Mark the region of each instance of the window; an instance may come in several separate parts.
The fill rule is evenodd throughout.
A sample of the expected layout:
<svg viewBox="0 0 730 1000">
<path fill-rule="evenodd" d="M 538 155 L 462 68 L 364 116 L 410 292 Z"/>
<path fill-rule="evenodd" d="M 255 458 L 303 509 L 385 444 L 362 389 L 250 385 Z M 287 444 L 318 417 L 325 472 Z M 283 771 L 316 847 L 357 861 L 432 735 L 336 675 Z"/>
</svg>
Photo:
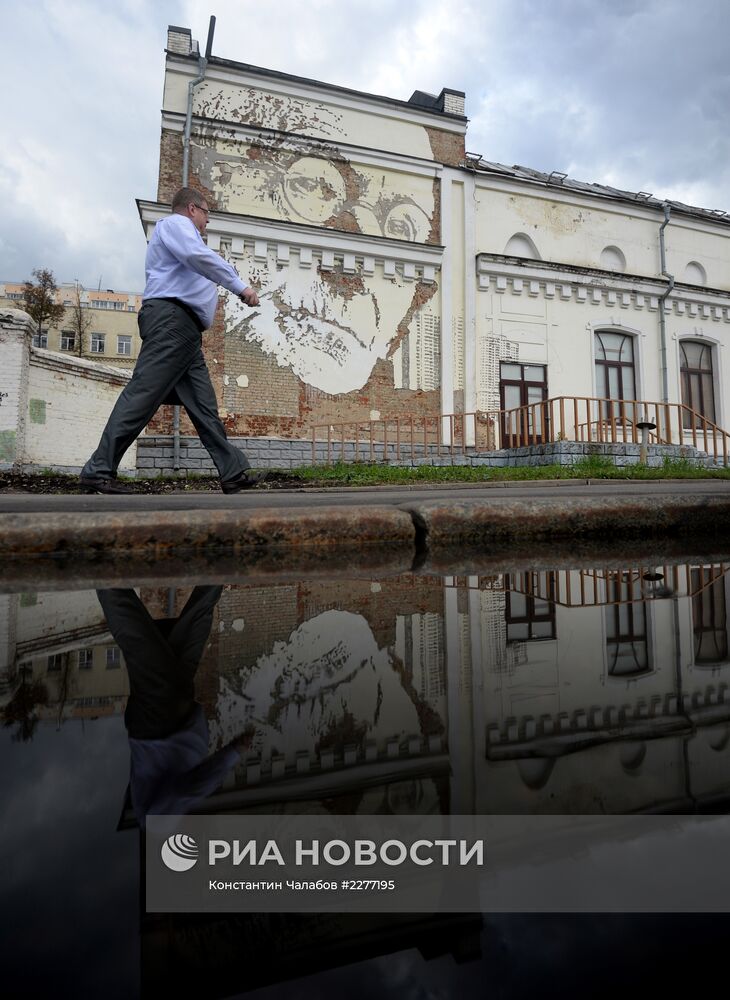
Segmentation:
<svg viewBox="0 0 730 1000">
<path fill-rule="evenodd" d="M 6 294 L 8 299 L 18 301 L 23 300 L 25 294 L 21 292 L 20 293 L 16 292 L 10 292 Z"/>
<path fill-rule="evenodd" d="M 121 663 L 121 652 L 118 646 L 106 648 L 106 669 L 115 669 L 120 667 Z"/>
<path fill-rule="evenodd" d="M 636 399 L 633 338 L 628 334 L 605 331 L 599 331 L 594 334 L 596 375 L 596 396 L 602 400 L 620 401 Z M 601 404 L 601 419 L 607 421 L 634 422 L 633 406 L 623 404 L 606 402 Z"/>
<path fill-rule="evenodd" d="M 132 339 L 131 336 L 122 335 L 118 335 L 117 340 L 117 353 L 121 355 L 131 356 L 131 343 Z"/>
<path fill-rule="evenodd" d="M 78 670 L 88 670 L 92 668 L 93 664 L 93 648 L 87 648 L 78 650 Z"/>
<path fill-rule="evenodd" d="M 609 677 L 631 678 L 651 672 L 648 643 L 646 606 L 642 598 L 640 582 L 626 574 L 614 573 L 607 580 L 607 599 L 609 603 L 605 610 L 606 640 Z"/>
<path fill-rule="evenodd" d="M 724 575 L 713 580 L 712 568 L 691 569 L 693 630 L 694 644 L 694 661 L 697 666 L 722 663 L 728 660 L 727 607 L 725 581 Z"/>
<path fill-rule="evenodd" d="M 125 308 L 125 303 L 118 301 L 114 301 L 113 306 L 114 310 L 119 311 L 123 311 Z"/>
<path fill-rule="evenodd" d="M 556 638 L 555 615 L 555 574 L 551 572 L 526 572 L 505 576 L 505 618 L 507 637 L 507 643 L 552 639 Z"/>
<path fill-rule="evenodd" d="M 105 337 L 103 333 L 92 333 L 91 338 L 91 353 L 104 353 L 105 347 Z"/>
<path fill-rule="evenodd" d="M 61 331 L 61 350 L 66 350 L 70 351 L 75 349 L 75 334 L 71 331 Z"/>
<path fill-rule="evenodd" d="M 692 341 L 681 341 L 680 346 L 680 370 L 682 401 L 684 405 L 709 421 L 715 422 L 714 384 L 712 350 L 709 344 Z M 692 429 L 692 414 L 684 410 L 683 415 L 683 428 Z M 697 426 L 701 425 L 701 420 L 694 420 Z"/>
<path fill-rule="evenodd" d="M 59 672 L 62 668 L 64 661 L 64 654 L 59 653 L 49 655 L 47 661 L 47 672 Z"/>
<path fill-rule="evenodd" d="M 47 348 L 48 338 L 47 331 L 42 331 L 40 334 L 36 332 L 33 336 L 32 343 L 34 347 Z"/>
</svg>

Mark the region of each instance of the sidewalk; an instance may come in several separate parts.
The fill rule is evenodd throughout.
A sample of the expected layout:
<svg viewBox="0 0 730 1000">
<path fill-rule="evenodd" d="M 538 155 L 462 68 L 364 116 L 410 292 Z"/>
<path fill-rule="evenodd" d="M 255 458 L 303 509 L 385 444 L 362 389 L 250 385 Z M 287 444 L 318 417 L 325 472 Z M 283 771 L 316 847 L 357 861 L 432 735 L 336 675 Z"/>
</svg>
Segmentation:
<svg viewBox="0 0 730 1000">
<path fill-rule="evenodd" d="M 304 555 L 318 562 L 346 559 L 356 552 L 383 553 L 408 561 L 442 549 L 487 550 L 492 546 L 524 547 L 539 542 L 600 540 L 617 545 L 627 539 L 641 540 L 703 537 L 721 549 L 730 541 L 730 482 L 714 480 L 634 481 L 588 480 L 558 480 L 428 486 L 274 490 L 259 489 L 232 496 L 208 492 L 114 497 L 74 495 L 0 494 L 0 559 L 8 566 L 30 559 L 62 563 L 69 572 L 73 564 L 135 559 L 150 564 L 199 555 L 209 561 L 225 556 L 249 561 L 262 555 L 284 564 Z"/>
</svg>

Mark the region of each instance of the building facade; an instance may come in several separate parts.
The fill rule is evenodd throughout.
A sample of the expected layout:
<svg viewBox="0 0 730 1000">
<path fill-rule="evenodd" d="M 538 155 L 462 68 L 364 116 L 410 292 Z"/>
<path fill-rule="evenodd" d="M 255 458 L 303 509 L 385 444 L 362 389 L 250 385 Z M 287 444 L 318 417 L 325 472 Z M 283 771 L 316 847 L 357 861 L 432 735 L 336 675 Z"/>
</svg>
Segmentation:
<svg viewBox="0 0 730 1000">
<path fill-rule="evenodd" d="M 118 292 L 111 289 L 90 291 L 78 285 L 78 302 L 82 311 L 84 331 L 79 345 L 79 324 L 74 315 L 77 298 L 77 284 L 65 282 L 59 286 L 54 300 L 67 309 L 62 322 L 33 335 L 33 347 L 90 359 L 122 367 L 132 367 L 138 355 L 141 344 L 137 323 L 137 315 L 141 307 L 142 297 L 139 293 Z M 24 284 L 16 282 L 0 282 L 0 307 L 24 309 Z"/>
<path fill-rule="evenodd" d="M 491 426 L 486 448 L 563 440 L 629 440 L 639 419 L 655 424 L 655 442 L 687 444 L 697 431 L 714 436 L 727 421 L 729 365 L 725 343 L 730 327 L 730 219 L 726 213 L 699 209 L 518 167 L 505 167 L 467 153 L 463 93 L 445 88 L 437 97 L 416 91 L 409 101 L 393 100 L 212 57 L 192 95 L 189 153 L 190 183 L 204 193 L 211 208 L 207 243 L 228 258 L 258 288 L 262 306 L 252 311 L 225 293 L 205 346 L 226 426 L 232 436 L 312 437 L 345 423 L 469 414 L 458 427 L 467 444 L 478 444 L 480 422 Z M 168 31 L 157 200 L 138 203 L 147 236 L 182 182 L 188 90 L 200 70 L 198 47 L 185 28 Z M 458 432 L 454 419 L 442 420 L 442 439 Z"/>
</svg>

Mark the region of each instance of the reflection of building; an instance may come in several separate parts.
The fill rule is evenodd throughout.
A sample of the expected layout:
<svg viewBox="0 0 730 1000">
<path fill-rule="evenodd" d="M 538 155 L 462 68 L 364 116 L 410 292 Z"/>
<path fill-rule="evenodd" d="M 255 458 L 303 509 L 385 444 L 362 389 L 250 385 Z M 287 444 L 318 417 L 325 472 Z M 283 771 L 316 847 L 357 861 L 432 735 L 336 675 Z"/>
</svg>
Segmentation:
<svg viewBox="0 0 730 1000">
<path fill-rule="evenodd" d="M 33 336 L 33 346 L 78 357 L 83 357 L 124 367 L 132 366 L 139 353 L 140 341 L 136 317 L 141 306 L 141 294 L 103 290 L 88 290 L 79 285 L 77 306 L 77 286 L 71 282 L 59 285 L 55 298 L 56 303 L 66 306 L 65 316 L 59 324 Z M 23 283 L 0 282 L 0 306 L 6 305 L 18 309 L 23 309 Z M 74 306 L 80 307 L 84 333 L 80 350 L 78 341 L 79 323 L 73 319 Z"/>
<path fill-rule="evenodd" d="M 657 426 L 654 441 L 707 446 L 721 435 L 702 421 L 726 424 L 728 361 L 721 350 L 730 321 L 728 213 L 706 210 L 525 168 L 507 167 L 466 153 L 465 97 L 450 88 L 433 97 L 416 90 L 408 101 L 380 97 L 211 56 L 193 96 L 189 178 L 211 202 L 208 244 L 233 260 L 261 288 L 261 308 L 252 313 L 227 296 L 207 342 L 217 361 L 214 372 L 232 433 L 305 437 L 314 426 L 408 416 L 423 417 L 536 405 L 519 417 L 489 423 L 504 443 L 547 440 L 627 441 L 640 412 L 633 401 L 664 401 L 674 406 L 648 414 Z M 139 203 L 146 234 L 165 213 L 180 179 L 188 89 L 199 72 L 198 53 L 187 29 L 168 28 L 157 200 Z M 540 405 L 549 398 L 565 401 L 550 411 Z"/>
<path fill-rule="evenodd" d="M 730 784 L 721 753 L 730 719 L 728 599 L 724 564 L 517 572 L 487 577 L 399 576 L 375 584 L 362 580 L 226 587 L 196 681 L 215 739 L 222 744 L 251 725 L 256 733 L 246 759 L 235 769 L 217 805 L 287 807 L 287 801 L 347 800 L 350 812 L 409 802 L 420 810 L 493 812 L 662 809 L 681 801 L 727 795 Z M 2 703 L 7 705 L 22 682 L 42 682 L 49 698 L 37 713 L 46 718 L 99 715 L 122 709 L 128 688 L 123 661 L 89 592 L 8 595 L 1 599 L 4 627 Z M 156 591 L 142 594 L 153 608 Z"/>
<path fill-rule="evenodd" d="M 34 711 L 39 718 L 60 721 L 68 719 L 91 719 L 121 712 L 126 702 L 128 683 L 120 651 L 109 632 L 92 590 L 71 593 L 55 592 L 0 595 L 0 603 L 4 608 L 8 639 L 0 669 L 0 704 L 7 704 L 22 685 L 33 685 L 44 699 Z"/>
<path fill-rule="evenodd" d="M 509 814 L 726 810 L 730 789 L 727 749 L 730 715 L 726 565 L 683 565 L 510 572 L 468 576 L 405 575 L 375 581 L 337 578 L 271 585 L 252 583 L 225 588 L 197 677 L 206 714 L 220 738 L 251 723 L 258 736 L 249 754 L 203 808 L 218 813 L 256 810 L 274 814 L 439 812 Z M 401 948 L 418 947 L 427 956 L 452 952 L 457 957 L 474 954 L 480 918 L 384 916 L 141 916 L 143 978 L 152 996 L 163 979 L 203 995 L 224 995 Z M 0 695 L 4 707 L 27 669 L 50 688 L 41 725 L 51 726 L 72 702 L 98 716 L 106 697 L 122 708 L 127 676 L 92 592 L 5 594 L 0 599 L 2 670 L 10 685 Z M 145 589 L 143 599 L 156 618 L 168 611 L 168 591 Z M 646 643 L 646 659 L 623 654 L 614 670 L 616 641 Z M 121 816 L 123 830 L 135 824 L 129 809 Z"/>
</svg>

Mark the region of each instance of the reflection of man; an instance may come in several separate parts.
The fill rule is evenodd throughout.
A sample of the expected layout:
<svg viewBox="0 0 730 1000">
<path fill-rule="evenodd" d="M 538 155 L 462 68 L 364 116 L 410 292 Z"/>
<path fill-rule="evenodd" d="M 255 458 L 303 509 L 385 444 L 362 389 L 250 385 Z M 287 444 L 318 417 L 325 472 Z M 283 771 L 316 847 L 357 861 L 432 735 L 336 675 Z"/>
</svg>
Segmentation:
<svg viewBox="0 0 730 1000">
<path fill-rule="evenodd" d="M 202 242 L 210 211 L 205 198 L 192 188 L 181 188 L 173 198 L 171 215 L 157 223 L 148 247 L 145 264 L 146 284 L 138 320 L 142 345 L 132 378 L 116 402 L 97 448 L 81 472 L 80 485 L 89 491 L 100 493 L 124 493 L 132 490 L 116 481 L 117 468 L 124 454 L 163 402 L 183 404 L 219 472 L 223 493 L 236 493 L 253 485 L 262 477 L 253 475 L 246 455 L 229 443 L 218 413 L 216 399 L 202 351 L 202 332 L 212 325 L 217 302 L 218 283 L 248 306 L 258 306 L 258 294 L 243 282 L 233 267 Z"/>
<path fill-rule="evenodd" d="M 213 613 L 222 591 L 220 586 L 199 586 L 194 589 L 179 618 L 154 620 L 136 593 L 130 589 L 98 590 L 97 594 L 112 634 L 123 652 L 130 682 L 130 694 L 125 714 L 131 754 L 130 780 L 132 805 L 140 826 L 144 826 L 147 814 L 185 814 L 219 786 L 228 772 L 240 760 L 240 751 L 248 742 L 248 736 L 239 735 L 217 752 L 208 757 L 209 731 L 202 707 L 194 698 L 194 677 L 211 629 Z"/>
</svg>

